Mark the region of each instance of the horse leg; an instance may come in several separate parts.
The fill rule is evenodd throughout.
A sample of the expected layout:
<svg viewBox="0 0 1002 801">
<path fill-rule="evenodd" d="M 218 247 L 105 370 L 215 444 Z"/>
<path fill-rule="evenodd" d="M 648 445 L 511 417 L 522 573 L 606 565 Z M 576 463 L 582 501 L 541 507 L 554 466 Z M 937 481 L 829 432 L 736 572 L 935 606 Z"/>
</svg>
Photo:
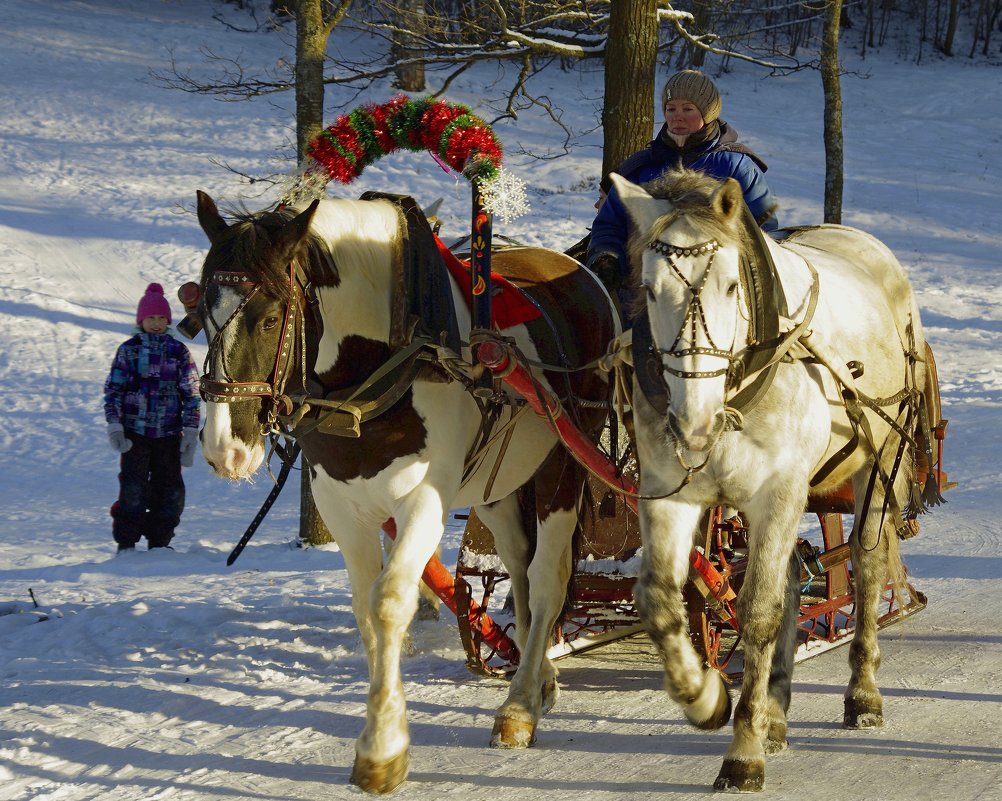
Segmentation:
<svg viewBox="0 0 1002 801">
<path fill-rule="evenodd" d="M 335 538 L 343 556 L 351 587 L 352 608 L 366 653 L 370 679 L 377 673 L 379 641 L 372 605 L 375 585 L 379 579 L 383 563 L 377 524 L 368 525 L 347 516 L 344 511 L 329 505 L 323 493 L 315 493 L 316 502 L 324 521 L 338 521 L 336 526 L 330 526 L 336 534 Z M 373 792 L 385 792 L 402 781 L 406 773 L 406 759 L 408 740 L 405 720 L 398 720 L 395 725 L 386 726 L 379 721 L 370 696 L 366 725 L 356 745 L 356 760 L 350 781 L 363 789 Z M 399 756 L 401 752 L 405 755 L 401 766 Z"/>
<path fill-rule="evenodd" d="M 437 620 L 440 616 L 440 599 L 433 589 L 427 585 L 422 581 L 419 585 L 419 603 L 417 613 L 417 619 L 422 620 Z M 393 541 L 389 536 L 383 536 L 383 547 L 387 557 L 392 548 Z M 441 547 L 436 550 L 436 556 L 441 558 Z"/>
<path fill-rule="evenodd" d="M 785 741 L 785 709 L 778 723 L 784 693 L 782 680 L 777 675 L 775 689 L 780 698 L 770 694 L 770 676 L 776 666 L 773 659 L 792 594 L 788 590 L 792 551 L 796 530 L 806 499 L 806 484 L 799 493 L 796 487 L 785 485 L 761 491 L 748 511 L 749 535 L 748 565 L 737 603 L 737 610 L 744 651 L 744 672 L 740 697 L 734 711 L 734 735 L 714 785 L 714 789 L 756 793 L 764 788 L 766 745 L 775 750 L 777 740 Z"/>
<path fill-rule="evenodd" d="M 496 714 L 491 743 L 494 747 L 523 748 L 533 744 L 539 719 L 555 705 L 558 694 L 557 670 L 546 654 L 553 640 L 554 627 L 563 608 L 572 566 L 572 537 L 577 524 L 577 511 L 583 485 L 583 476 L 565 451 L 559 449 L 548 460 L 536 476 L 536 508 L 538 527 L 536 547 L 527 571 L 529 588 L 529 616 L 518 620 L 520 630 L 527 625 L 527 632 L 521 636 L 521 655 L 519 667 L 511 683 L 508 697 Z"/>
<path fill-rule="evenodd" d="M 777 753 L 787 748 L 787 716 L 792 696 L 792 676 L 799 631 L 797 624 L 800 607 L 800 562 L 796 554 L 791 554 L 789 564 L 782 625 L 776 642 L 768 685 L 769 705 L 769 725 L 765 748 L 766 755 Z"/>
<path fill-rule="evenodd" d="M 699 729 L 719 729 L 730 718 L 731 706 L 730 697 L 718 672 L 704 667 L 702 656 L 697 654 L 691 643 L 688 617 L 683 602 L 682 589 L 688 578 L 690 553 L 695 532 L 703 513 L 701 506 L 674 499 L 641 502 L 639 511 L 643 544 L 640 573 L 634 588 L 634 595 L 641 621 L 659 653 L 665 673 L 664 686 L 670 697 L 681 706 L 687 719 Z"/>
<path fill-rule="evenodd" d="M 853 729 L 878 727 L 883 724 L 882 699 L 876 683 L 876 673 L 880 664 L 880 654 L 877 638 L 877 627 L 881 595 L 889 577 L 897 577 L 899 568 L 897 535 L 890 523 L 886 522 L 881 530 L 881 509 L 884 495 L 875 489 L 869 509 L 865 510 L 865 522 L 862 532 L 855 531 L 850 539 L 856 614 L 855 629 L 849 652 L 851 674 L 844 701 L 844 727 Z M 854 488 L 857 498 L 864 497 L 865 489 L 863 482 L 857 481 Z M 857 510 L 857 521 L 862 510 Z"/>
<path fill-rule="evenodd" d="M 370 687 L 367 701 L 366 724 L 356 744 L 356 756 L 350 781 L 369 793 L 389 793 L 406 778 L 409 759 L 409 736 L 400 662 L 407 630 L 418 606 L 418 584 L 425 565 L 434 553 L 444 531 L 446 510 L 437 492 L 427 489 L 412 494 L 393 511 L 397 525 L 397 538 L 384 568 L 372 587 L 369 601 L 373 640 L 370 656 Z M 373 532 L 372 537 L 378 550 L 378 538 Z"/>
<path fill-rule="evenodd" d="M 520 652 L 524 651 L 525 635 L 528 631 L 529 611 L 529 587 L 527 569 L 529 554 L 529 541 L 523 526 L 521 510 L 517 494 L 514 493 L 494 503 L 476 507 L 477 516 L 491 532 L 494 538 L 496 550 L 510 577 L 511 593 L 514 604 L 516 626 L 513 638 Z"/>
</svg>

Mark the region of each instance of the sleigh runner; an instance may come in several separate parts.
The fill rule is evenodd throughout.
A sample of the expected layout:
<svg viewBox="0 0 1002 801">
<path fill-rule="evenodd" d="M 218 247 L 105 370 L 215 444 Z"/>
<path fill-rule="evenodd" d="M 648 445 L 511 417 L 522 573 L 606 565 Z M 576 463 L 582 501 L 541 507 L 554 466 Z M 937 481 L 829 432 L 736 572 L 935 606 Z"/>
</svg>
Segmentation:
<svg viewBox="0 0 1002 801">
<path fill-rule="evenodd" d="M 308 461 L 317 505 L 343 552 L 353 588 L 352 603 L 370 663 L 371 689 L 351 781 L 369 792 L 389 792 L 407 776 L 409 743 L 399 662 L 403 634 L 416 606 L 419 573 L 457 616 L 470 667 L 483 673 L 515 672 L 490 736 L 493 746 L 527 748 L 557 695 L 555 655 L 606 640 L 644 625 L 666 665 L 666 688 L 696 727 L 719 728 L 731 717 L 731 699 L 719 673 L 745 671 L 732 742 L 715 787 L 757 791 L 764 784 L 764 754 L 785 747 L 793 647 L 799 639 L 809 652 L 854 636 L 844 721 L 851 729 L 879 725 L 882 705 L 874 680 L 876 628 L 921 608 L 926 600 L 898 571 L 897 539 L 916 533 L 915 515 L 949 486 L 942 462 L 944 436 L 935 371 L 906 277 L 885 247 L 855 230 L 828 226 L 798 231 L 782 248 L 762 236 L 733 186 L 683 171 L 652 193 L 612 176 L 645 239 L 635 244 L 647 305 L 626 348 L 608 295 L 594 276 L 568 256 L 541 248 L 492 248 L 485 176 L 496 170 L 501 152 L 488 127 L 459 106 L 400 98 L 339 119 L 313 147 L 321 177 L 307 175 L 278 208 L 225 221 L 210 197 L 199 192 L 199 220 L 211 244 L 199 284 L 188 286 L 194 327 L 203 326 L 210 344 L 201 388 L 209 409 L 202 439 L 205 457 L 221 477 L 244 478 L 264 462 L 266 440 L 294 439 Z M 429 149 L 474 182 L 470 261 L 456 271 L 413 200 L 384 195 L 306 202 L 303 196 L 332 178 L 351 180 L 369 161 L 398 146 Z M 609 386 L 615 384 L 642 476 L 597 444 L 610 413 Z M 857 352 L 842 352 L 850 334 L 831 300 L 841 292 L 886 306 L 887 315 L 868 318 Z M 473 507 L 455 578 L 434 556 L 449 508 Z M 807 508 L 820 516 L 820 542 L 786 540 Z M 503 622 L 498 586 L 509 578 L 519 629 Z M 385 560 L 372 529 L 382 521 L 396 541 Z M 852 508 L 856 533 L 847 537 L 839 515 Z M 819 292 L 819 274 L 840 289 Z"/>
</svg>

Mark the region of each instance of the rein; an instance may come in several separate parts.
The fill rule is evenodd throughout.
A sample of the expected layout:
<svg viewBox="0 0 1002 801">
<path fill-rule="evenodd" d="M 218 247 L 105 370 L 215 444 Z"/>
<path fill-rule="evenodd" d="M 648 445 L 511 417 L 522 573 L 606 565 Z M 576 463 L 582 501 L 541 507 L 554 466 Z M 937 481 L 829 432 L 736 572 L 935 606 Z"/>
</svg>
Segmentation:
<svg viewBox="0 0 1002 801">
<path fill-rule="evenodd" d="M 228 557 L 226 562 L 227 566 L 232 566 L 251 539 L 277 499 L 287 480 L 295 461 L 299 454 L 300 448 L 298 444 L 294 444 L 291 449 L 282 452 L 282 458 L 283 464 L 272 488 L 258 512 Z"/>
</svg>

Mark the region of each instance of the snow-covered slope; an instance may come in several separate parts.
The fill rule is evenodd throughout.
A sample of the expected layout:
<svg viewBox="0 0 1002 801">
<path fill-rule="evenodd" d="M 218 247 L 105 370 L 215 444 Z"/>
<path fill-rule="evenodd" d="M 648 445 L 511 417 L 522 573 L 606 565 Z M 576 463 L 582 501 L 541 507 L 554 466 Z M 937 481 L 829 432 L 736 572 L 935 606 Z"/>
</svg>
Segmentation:
<svg viewBox="0 0 1002 801">
<path fill-rule="evenodd" d="M 172 51 L 180 66 L 203 70 L 202 45 L 262 67 L 289 57 L 288 34 L 225 30 L 198 0 L 20 0 L 5 7 L 0 49 L 0 439 L 4 460 L 0 489 L 0 799 L 71 801 L 336 799 L 359 796 L 347 783 L 367 689 L 365 664 L 350 612 L 350 592 L 337 548 L 293 549 L 298 504 L 291 486 L 233 569 L 224 559 L 269 489 L 270 480 L 232 486 L 211 477 L 203 464 L 186 471 L 188 505 L 173 551 L 114 556 L 107 510 L 116 493 L 117 460 L 105 441 L 100 392 L 115 346 L 128 335 L 137 300 L 150 280 L 172 288 L 196 275 L 205 247 L 191 209 L 195 189 L 254 207 L 274 202 L 214 162 L 257 175 L 287 169 L 276 160 L 290 151 L 290 96 L 231 105 L 159 88 L 147 71 L 165 68 Z M 928 609 L 882 635 L 886 728 L 852 733 L 840 727 L 847 652 L 838 649 L 797 666 L 789 751 L 769 761 L 768 797 L 890 801 L 1002 799 L 1002 689 L 1000 433 L 1002 422 L 1002 202 L 1002 70 L 957 59 L 918 67 L 876 56 L 845 77 L 846 220 L 890 243 L 912 275 L 940 366 L 951 478 L 961 484 L 903 549 L 915 582 L 930 598 Z M 563 694 L 529 752 L 493 751 L 486 747 L 502 684 L 468 675 L 454 624 L 417 622 L 404 665 L 414 746 L 410 781 L 395 794 L 399 799 L 652 799 L 704 797 L 730 734 L 695 732 L 661 692 L 657 667 L 642 638 L 562 662 Z M 823 179 L 820 79 L 809 72 L 768 80 L 746 65 L 720 77 L 726 117 L 765 158 L 785 223 L 819 222 Z M 590 133 L 562 160 L 538 162 L 514 155 L 507 164 L 529 184 L 532 213 L 498 232 L 559 249 L 579 239 L 591 219 L 601 140 Z M 468 229 L 468 188 L 416 153 L 387 157 L 340 194 L 355 196 L 368 188 L 407 192 L 428 203 L 441 196 L 448 233 L 460 236 Z M 594 126 L 601 74 L 550 71 L 537 88 L 561 99 L 570 124 L 583 131 Z M 528 113 L 497 128 L 510 152 L 542 148 L 559 135 L 541 118 Z M 448 96 L 478 106 L 480 86 L 494 76 L 472 69 Z M 375 84 L 359 101 L 384 101 L 393 90 Z M 455 559 L 459 526 L 449 533 L 445 560 Z"/>
</svg>

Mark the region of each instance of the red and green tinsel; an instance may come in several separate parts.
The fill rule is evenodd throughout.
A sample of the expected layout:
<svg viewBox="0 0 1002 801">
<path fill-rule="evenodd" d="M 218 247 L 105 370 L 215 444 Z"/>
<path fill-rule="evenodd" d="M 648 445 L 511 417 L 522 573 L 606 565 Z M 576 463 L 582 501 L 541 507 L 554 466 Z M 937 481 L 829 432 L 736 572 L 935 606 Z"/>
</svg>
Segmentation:
<svg viewBox="0 0 1002 801">
<path fill-rule="evenodd" d="M 502 159 L 502 146 L 487 122 L 475 115 L 465 105 L 430 99 L 414 100 L 406 96 L 398 96 L 385 103 L 363 105 L 340 117 L 311 143 L 306 153 L 325 172 L 328 179 L 348 184 L 359 176 L 365 167 L 387 154 L 399 149 L 415 151 L 427 150 L 451 168 L 471 179 L 489 180 L 497 175 Z"/>
</svg>

